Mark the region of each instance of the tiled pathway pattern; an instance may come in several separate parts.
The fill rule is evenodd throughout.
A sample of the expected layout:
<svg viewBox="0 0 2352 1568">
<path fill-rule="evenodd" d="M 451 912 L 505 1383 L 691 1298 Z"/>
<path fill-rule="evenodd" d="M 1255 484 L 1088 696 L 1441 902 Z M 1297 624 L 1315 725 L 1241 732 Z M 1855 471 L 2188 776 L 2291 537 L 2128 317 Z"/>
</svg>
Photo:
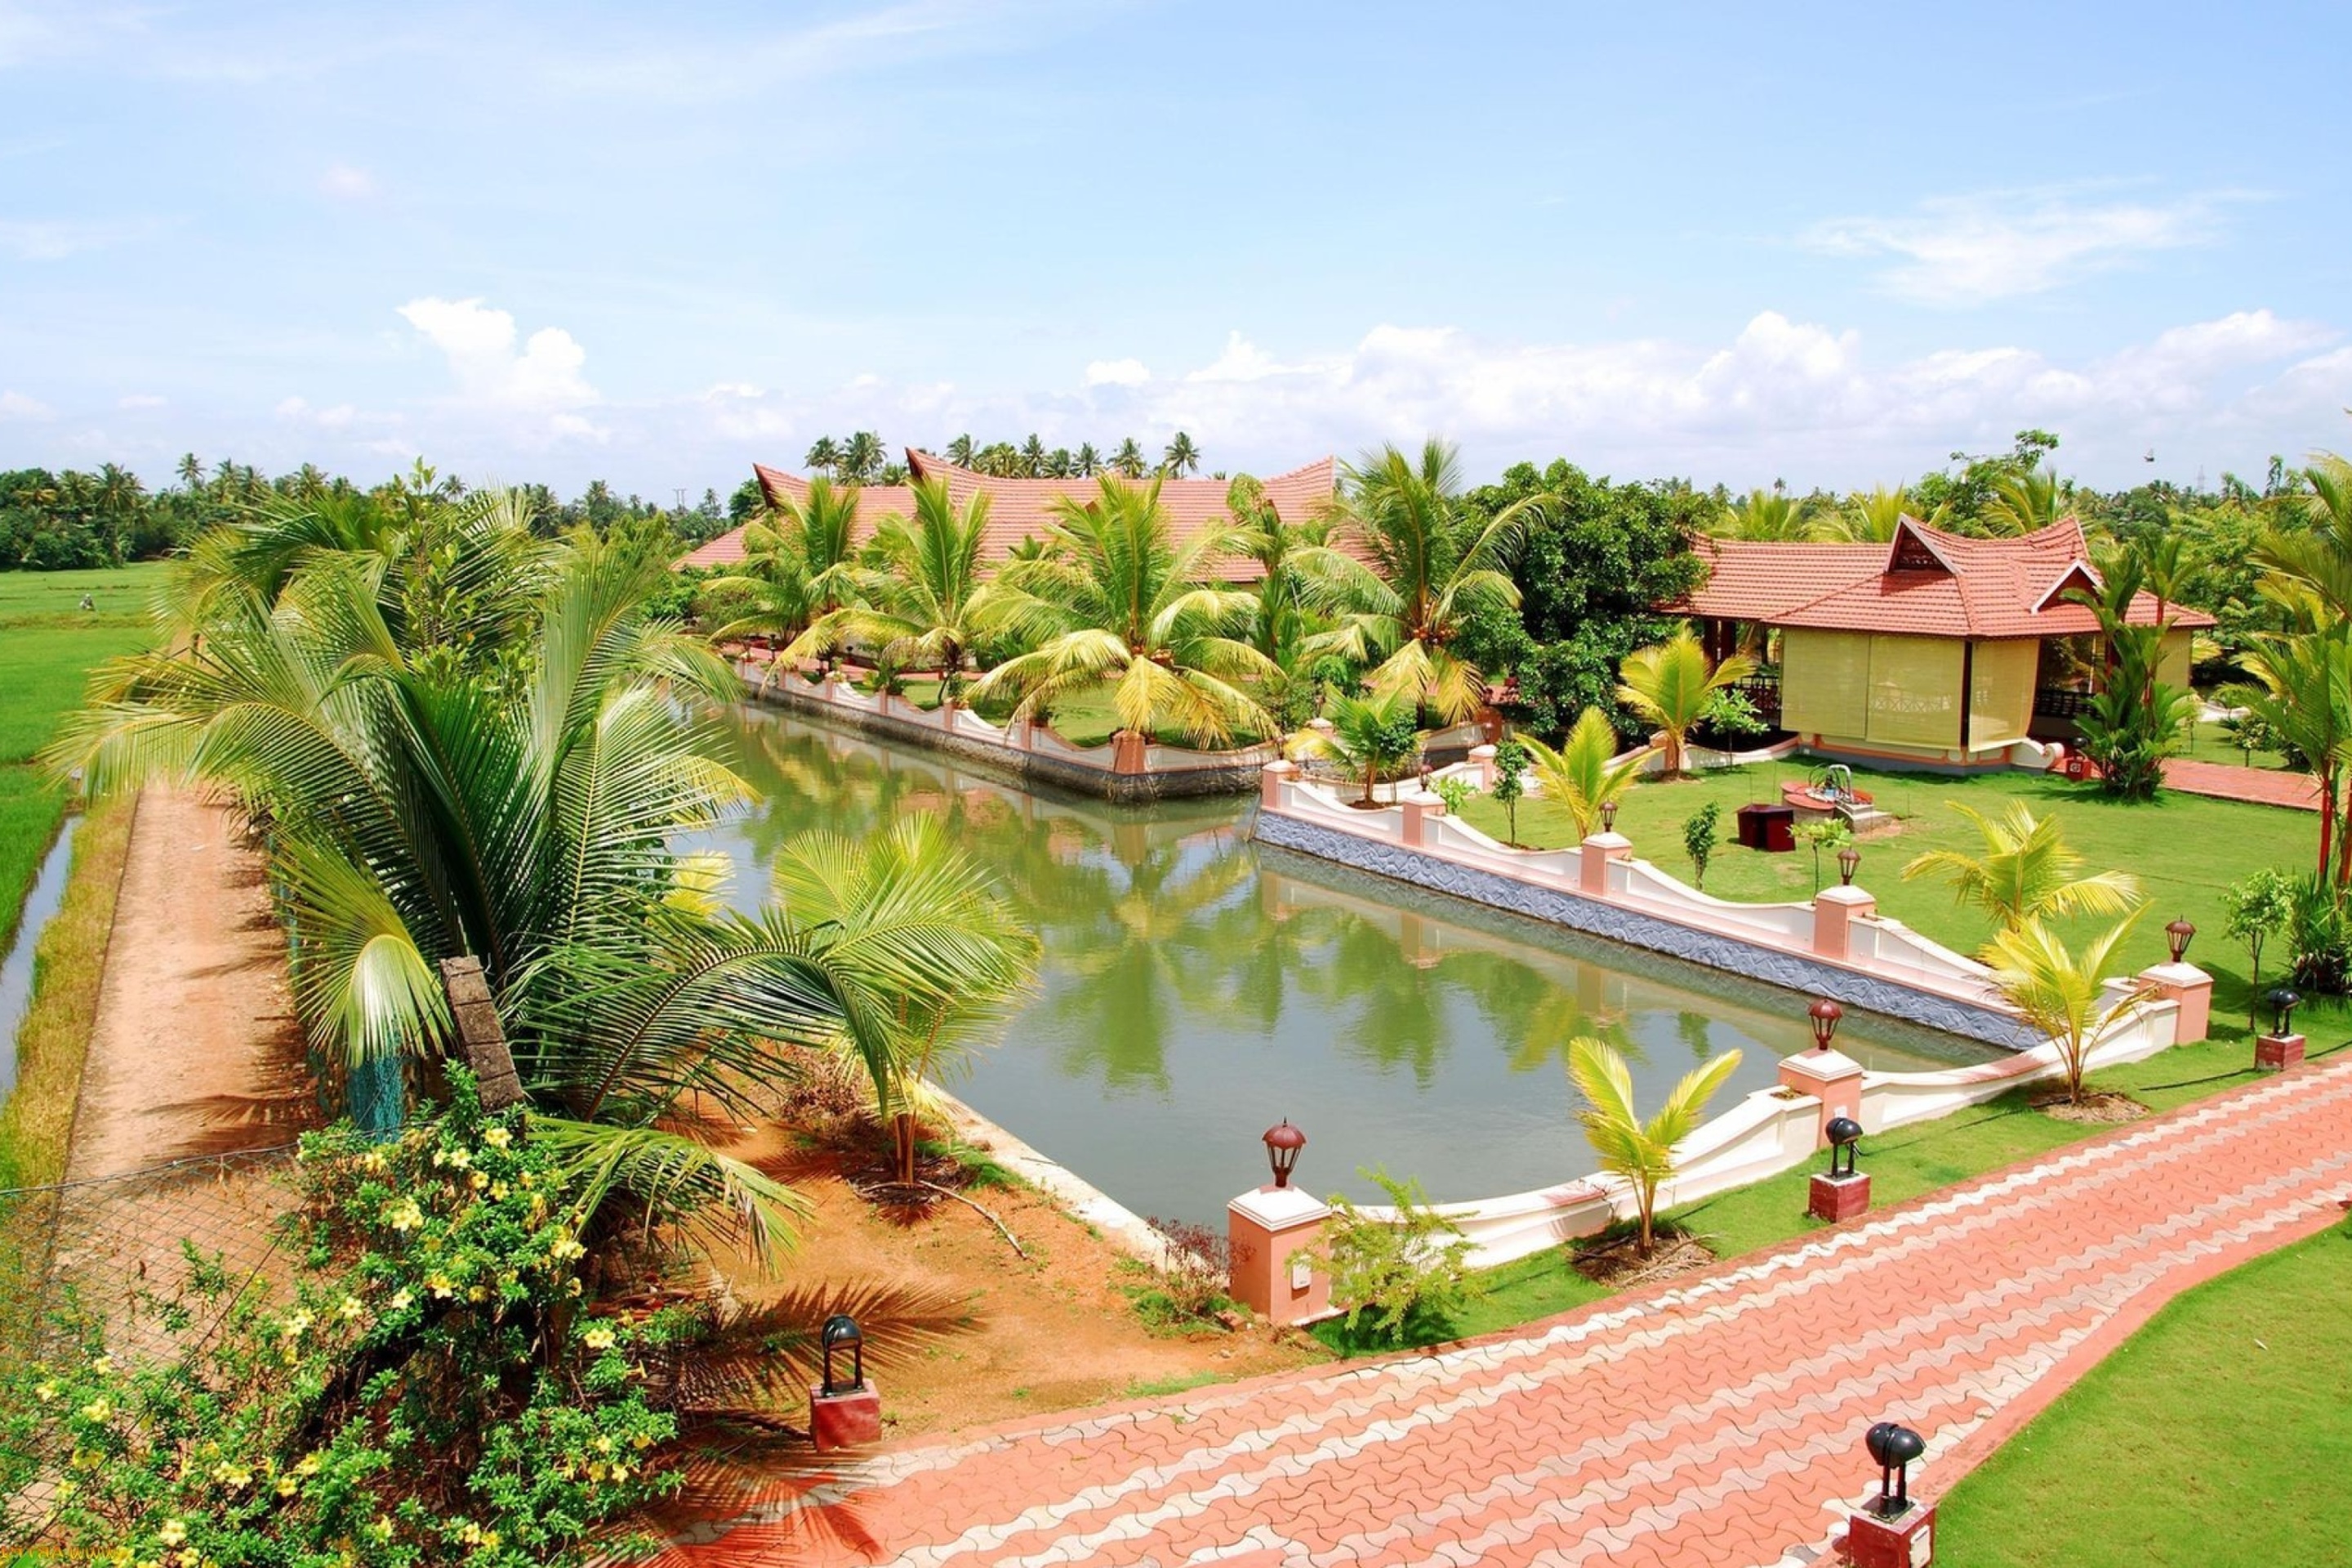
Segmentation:
<svg viewBox="0 0 2352 1568">
<path fill-rule="evenodd" d="M 2171 758 L 2163 764 L 2165 787 L 2190 794 L 2312 811 L 2319 809 L 2319 795 L 2315 782 L 2307 774 L 2219 763 L 2187 758 Z"/>
<path fill-rule="evenodd" d="M 670 1563 L 893 1562 L 929 1568 L 1049 1568 L 1056 1564 L 1400 1565 L 1685 1565 L 1732 1568 L 1810 1561 L 1843 1521 L 1825 1506 L 1874 1481 L 1861 1439 L 1871 1423 L 1899 1418 L 1929 1439 L 1916 1479 L 1932 1497 L 2179 1289 L 2336 1220 L 2352 1190 L 2352 1058 L 2297 1071 L 1678 1287 L 1594 1308 L 1532 1332 L 1367 1367 L 1208 1390 L 1171 1401 L 891 1451 L 845 1470 L 792 1509 L 762 1499 L 675 1543 Z"/>
</svg>

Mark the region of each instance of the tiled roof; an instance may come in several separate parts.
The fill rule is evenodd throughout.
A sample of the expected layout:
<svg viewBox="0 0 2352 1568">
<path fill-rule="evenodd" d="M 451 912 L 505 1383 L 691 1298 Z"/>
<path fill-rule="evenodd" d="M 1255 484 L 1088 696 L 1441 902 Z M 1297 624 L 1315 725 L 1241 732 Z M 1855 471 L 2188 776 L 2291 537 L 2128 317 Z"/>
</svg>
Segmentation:
<svg viewBox="0 0 2352 1568">
<path fill-rule="evenodd" d="M 1677 606 L 1696 616 L 1777 626 L 1948 637 L 2043 637 L 2095 633 L 2099 625 L 2090 609 L 2062 596 L 2071 580 L 2095 585 L 2083 530 L 2072 516 L 2026 536 L 1984 539 L 1950 533 L 1906 517 L 1892 544 L 1703 540 L 1696 548 L 1711 562 L 1709 580 Z M 2128 618 L 2135 625 L 2155 625 L 2158 605 L 2152 594 L 2137 595 Z M 2197 629 L 2216 624 L 2202 612 L 2168 605 L 2167 615 L 2178 626 Z"/>
<path fill-rule="evenodd" d="M 992 496 L 990 520 L 982 549 L 982 559 L 994 563 L 1025 540 L 1046 536 L 1054 522 L 1053 501 L 1065 495 L 1084 500 L 1097 491 L 1094 479 L 1004 479 L 981 474 L 910 447 L 907 454 L 908 468 L 916 479 L 941 479 L 959 508 L 975 491 L 984 490 Z M 1160 498 L 1180 547 L 1209 526 L 1230 521 L 1225 506 L 1227 480 L 1207 479 L 1169 479 L 1161 481 Z M 1267 500 L 1287 522 L 1307 522 L 1335 494 L 1336 459 L 1328 457 L 1261 481 Z M 859 534 L 864 537 L 886 514 L 911 514 L 914 493 L 909 487 L 867 487 L 859 491 Z M 741 528 L 702 544 L 679 561 L 679 566 L 732 565 L 744 559 Z M 809 485 L 804 478 L 755 464 L 755 477 L 771 500 L 804 498 Z M 1255 582 L 1260 569 L 1255 562 L 1244 558 L 1220 563 L 1217 574 L 1226 581 Z"/>
</svg>

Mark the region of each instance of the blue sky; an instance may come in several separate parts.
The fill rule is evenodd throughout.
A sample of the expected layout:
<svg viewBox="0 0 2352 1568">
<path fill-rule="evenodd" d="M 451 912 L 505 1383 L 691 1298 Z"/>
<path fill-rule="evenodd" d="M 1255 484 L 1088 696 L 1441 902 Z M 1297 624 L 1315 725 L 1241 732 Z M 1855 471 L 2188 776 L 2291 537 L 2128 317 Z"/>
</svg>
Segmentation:
<svg viewBox="0 0 2352 1568">
<path fill-rule="evenodd" d="M 145 5 L 0 0 L 0 466 L 123 461 L 160 479 L 181 451 L 382 477 L 418 454 L 470 477 L 724 491 L 757 459 L 794 463 L 814 435 L 870 426 L 896 445 L 1043 433 L 1049 446 L 1192 430 L 1213 467 L 1259 470 L 1433 431 L 1459 441 L 1472 474 L 1562 454 L 1598 472 L 1841 488 L 1899 480 L 2032 424 L 2059 431 L 2062 468 L 2103 484 L 2260 472 L 2270 453 L 2352 448 L 2352 110 L 2328 74 L 2352 41 L 2346 7 L 1241 5 L 922 0 L 887 6 Z"/>
</svg>

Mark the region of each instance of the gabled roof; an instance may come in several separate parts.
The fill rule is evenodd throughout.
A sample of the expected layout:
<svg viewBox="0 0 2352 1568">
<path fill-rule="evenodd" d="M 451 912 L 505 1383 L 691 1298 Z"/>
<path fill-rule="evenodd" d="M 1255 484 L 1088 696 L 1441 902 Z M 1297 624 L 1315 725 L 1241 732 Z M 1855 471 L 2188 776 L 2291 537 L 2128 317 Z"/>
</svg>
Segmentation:
<svg viewBox="0 0 2352 1568">
<path fill-rule="evenodd" d="M 976 491 L 991 495 L 990 519 L 982 547 L 983 561 L 1001 562 L 1016 544 L 1046 535 L 1054 523 L 1053 502 L 1065 496 L 1083 500 L 1097 492 L 1094 479 L 1005 479 L 982 474 L 911 447 L 907 452 L 908 468 L 916 479 L 942 479 L 959 508 Z M 1160 498 L 1180 547 L 1211 526 L 1230 521 L 1226 507 L 1227 480 L 1213 479 L 1166 479 L 1161 481 Z M 1336 487 L 1336 460 L 1329 457 L 1260 481 L 1268 500 L 1289 523 L 1305 523 L 1330 500 Z M 862 541 L 887 514 L 911 515 L 915 497 L 911 487 L 872 487 L 859 489 L 858 533 Z M 744 559 L 741 528 L 704 543 L 679 560 L 680 567 L 731 566 Z M 804 500 L 810 483 L 804 477 L 754 464 L 755 478 L 771 502 Z M 1218 574 L 1226 581 L 1255 582 L 1261 568 L 1246 558 L 1221 562 Z"/>
<path fill-rule="evenodd" d="M 2096 633 L 2098 622 L 2089 608 L 2062 596 L 2074 584 L 2097 584 L 2082 527 L 2071 515 L 2032 534 L 1980 539 L 1942 531 L 1906 516 L 1890 543 L 1781 542 L 1708 538 L 1696 547 L 1711 562 L 1709 580 L 1675 607 L 1701 616 L 1775 626 L 1946 637 L 2043 637 Z M 2212 616 L 2175 605 L 2165 606 L 2172 624 L 2191 629 L 2215 625 Z M 2133 625 L 2156 625 L 2158 601 L 2143 592 L 2136 596 L 2128 618 Z"/>
</svg>

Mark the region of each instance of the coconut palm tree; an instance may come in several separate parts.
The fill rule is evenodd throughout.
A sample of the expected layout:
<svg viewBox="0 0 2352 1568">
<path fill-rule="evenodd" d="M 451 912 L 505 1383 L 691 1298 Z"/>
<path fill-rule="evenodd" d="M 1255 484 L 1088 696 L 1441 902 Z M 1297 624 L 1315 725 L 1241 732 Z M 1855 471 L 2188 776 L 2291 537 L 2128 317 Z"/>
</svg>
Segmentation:
<svg viewBox="0 0 2352 1568">
<path fill-rule="evenodd" d="M 960 434 L 947 444 L 945 455 L 949 462 L 956 466 L 968 468 L 971 466 L 974 449 L 973 438 L 968 434 Z"/>
<path fill-rule="evenodd" d="M 991 508 L 989 492 L 976 490 L 959 511 L 943 479 L 931 479 L 916 485 L 913 517 L 886 516 L 870 548 L 879 570 L 866 574 L 863 602 L 834 611 L 786 650 L 789 658 L 804 642 L 830 647 L 850 639 L 877 650 L 889 663 L 903 668 L 938 668 L 942 673 L 942 699 L 950 703 L 956 700 L 967 652 L 985 631 L 989 593 L 981 576 L 981 553 Z"/>
<path fill-rule="evenodd" d="M 1198 469 L 1200 459 L 1199 449 L 1188 433 L 1178 430 L 1164 450 L 1160 471 L 1171 477 L 1181 478 Z"/>
<path fill-rule="evenodd" d="M 1334 692 L 1328 701 L 1325 716 L 1331 727 L 1328 730 L 1310 728 L 1301 732 L 1295 744 L 1299 755 L 1330 757 L 1360 777 L 1363 785 L 1362 806 L 1376 806 L 1375 787 L 1381 779 L 1393 776 L 1417 755 L 1421 742 L 1412 704 L 1397 691 L 1361 699 Z"/>
<path fill-rule="evenodd" d="M 1102 458 L 1090 443 L 1082 443 L 1076 455 L 1074 461 L 1074 471 L 1076 478 L 1093 478 L 1102 466 Z"/>
<path fill-rule="evenodd" d="M 2001 478 L 1994 486 L 1994 494 L 1979 516 L 1986 530 L 1992 534 L 2022 535 L 2053 524 L 2067 512 L 2065 500 L 2055 474 L 2046 469 L 2037 468 Z"/>
<path fill-rule="evenodd" d="M 1742 1053 L 1732 1050 L 1685 1073 L 1655 1114 L 1644 1121 L 1634 1105 L 1631 1072 L 1617 1048 L 1591 1037 L 1580 1037 L 1570 1043 L 1568 1072 L 1587 1103 L 1577 1118 L 1604 1171 L 1625 1178 L 1633 1188 L 1638 1210 L 1640 1250 L 1646 1256 L 1654 1247 L 1654 1215 L 1658 1189 L 1675 1173 L 1675 1148 L 1696 1130 L 1707 1102 L 1738 1068 Z"/>
<path fill-rule="evenodd" d="M 1759 489 L 1736 500 L 1720 515 L 1711 531 L 1719 535 L 1751 541 L 1785 542 L 1810 538 L 1814 531 L 1811 502 L 1776 489 Z"/>
<path fill-rule="evenodd" d="M 2254 553 L 2254 559 L 2279 584 L 2305 590 L 2338 619 L 2352 616 L 2352 460 L 2332 453 L 2318 453 L 2304 474 L 2306 490 L 2292 498 L 2284 509 L 2289 523 L 2268 530 Z"/>
<path fill-rule="evenodd" d="M 1131 436 L 1124 438 L 1110 460 L 1109 466 L 1129 480 L 1139 480 L 1142 479 L 1148 466 L 1138 440 Z"/>
<path fill-rule="evenodd" d="M 1156 728 L 1174 728 L 1202 744 L 1224 744 L 1241 728 L 1270 732 L 1273 720 L 1243 683 L 1270 680 L 1279 674 L 1270 661 L 1234 634 L 1245 628 L 1255 603 L 1245 592 L 1202 585 L 1236 544 L 1230 526 L 1206 528 L 1182 547 L 1176 546 L 1158 479 L 1139 485 L 1107 474 L 1097 479 L 1095 497 L 1060 496 L 1053 501 L 1055 552 L 1038 560 L 1008 562 L 1000 578 L 1003 598 L 992 611 L 1042 638 L 1039 646 L 994 668 L 973 688 L 975 700 L 1016 696 L 1015 717 L 1027 718 L 1075 695 L 1109 683 L 1121 731 L 1147 735 Z"/>
<path fill-rule="evenodd" d="M 1750 677 L 1757 668 L 1755 660 L 1742 654 L 1712 664 L 1696 637 L 1685 625 L 1670 641 L 1634 651 L 1622 662 L 1616 697 L 1659 731 L 1664 775 L 1671 777 L 1681 773 L 1687 733 L 1705 720 L 1718 693 Z"/>
<path fill-rule="evenodd" d="M 804 632 L 856 598 L 862 585 L 855 542 L 858 525 L 858 489 L 821 478 L 809 481 L 805 498 L 784 496 L 772 500 L 767 520 L 745 525 L 745 557 L 739 571 L 707 581 L 702 593 L 710 603 L 732 605 L 730 616 L 710 637 L 715 643 L 759 635 L 796 646 Z"/>
<path fill-rule="evenodd" d="M 1640 753 L 1619 757 L 1617 733 L 1599 708 L 1590 706 L 1582 711 L 1558 751 L 1529 736 L 1517 737 L 1528 754 L 1544 798 L 1569 813 L 1580 840 L 1591 835 L 1600 826 L 1602 806 L 1620 799 L 1635 783 Z"/>
<path fill-rule="evenodd" d="M 804 455 L 804 467 L 831 478 L 843 463 L 841 447 L 831 436 L 819 436 Z"/>
<path fill-rule="evenodd" d="M 1454 448 L 1432 437 L 1416 460 L 1391 444 L 1347 469 L 1330 544 L 1298 552 L 1318 606 L 1338 616 L 1334 628 L 1310 640 L 1304 651 L 1310 657 L 1333 653 L 1371 668 L 1367 680 L 1378 689 L 1405 691 L 1447 723 L 1469 719 L 1486 703 L 1486 676 L 1454 648 L 1470 617 L 1482 609 L 1515 608 L 1520 596 L 1507 572 L 1527 518 L 1550 496 L 1524 497 L 1491 518 L 1479 518 L 1465 505 Z"/>
<path fill-rule="evenodd" d="M 1815 532 L 1821 537 L 1848 542 L 1891 543 L 1902 518 L 1915 514 L 1916 500 L 1906 488 L 1880 486 L 1867 492 L 1856 491 L 1848 496 L 1842 506 L 1817 518 Z M 1938 507 L 1933 514 L 1920 518 L 1933 526 L 1939 525 L 1948 509 Z"/>
<path fill-rule="evenodd" d="M 2070 1102 L 2080 1105 L 2085 1098 L 2084 1081 L 2089 1052 L 2114 1024 L 2130 1012 L 2146 995 L 2146 987 L 2137 985 L 2116 996 L 2105 988 L 2116 951 L 2128 934 L 2137 916 L 2128 916 L 2076 952 L 2036 917 L 1996 932 L 1982 955 L 1993 970 L 1993 982 L 2032 1030 L 2047 1037 L 2057 1049 Z"/>
<path fill-rule="evenodd" d="M 1022 477 L 1034 479 L 1044 476 L 1047 459 L 1047 454 L 1040 437 L 1033 431 L 1020 448 Z"/>
<path fill-rule="evenodd" d="M 1957 802 L 1953 808 L 1970 819 L 1983 838 L 1985 849 L 1980 857 L 1948 849 L 1931 850 L 1914 858 L 1902 870 L 1904 881 L 1937 875 L 1951 883 L 1958 904 L 1980 908 L 2006 931 L 2046 916 L 2125 913 L 2138 904 L 2139 881 L 2128 873 L 2110 871 L 2086 877 L 2077 876 L 2084 858 L 2063 844 L 2056 817 L 2039 817 L 2023 802 L 2012 802 L 1998 821 Z"/>
<path fill-rule="evenodd" d="M 2317 876 L 2328 878 L 2332 853 L 2338 857 L 2335 874 L 2340 884 L 2352 866 L 2336 847 L 2339 818 L 2346 814 L 2344 780 L 2352 774 L 2352 625 L 2339 619 L 2319 629 L 2266 638 L 2240 655 L 2240 663 L 2252 679 L 2224 691 L 2223 700 L 2244 708 L 2281 742 L 2291 760 L 2312 775 L 2320 798 Z M 2352 822 L 2347 822 L 2340 837 L 2352 842 Z"/>
<path fill-rule="evenodd" d="M 854 484 L 869 483 L 885 462 L 885 448 L 877 434 L 871 431 L 856 431 L 841 445 L 838 466 L 839 477 Z"/>
<path fill-rule="evenodd" d="M 1297 551 L 1321 542 L 1321 528 L 1312 523 L 1302 528 L 1283 518 L 1255 477 L 1240 473 L 1228 483 L 1226 509 L 1236 528 L 1236 551 L 1260 566 L 1253 641 L 1260 652 L 1286 672 L 1295 669 L 1309 626 L 1307 587 L 1294 561 Z"/>
</svg>

